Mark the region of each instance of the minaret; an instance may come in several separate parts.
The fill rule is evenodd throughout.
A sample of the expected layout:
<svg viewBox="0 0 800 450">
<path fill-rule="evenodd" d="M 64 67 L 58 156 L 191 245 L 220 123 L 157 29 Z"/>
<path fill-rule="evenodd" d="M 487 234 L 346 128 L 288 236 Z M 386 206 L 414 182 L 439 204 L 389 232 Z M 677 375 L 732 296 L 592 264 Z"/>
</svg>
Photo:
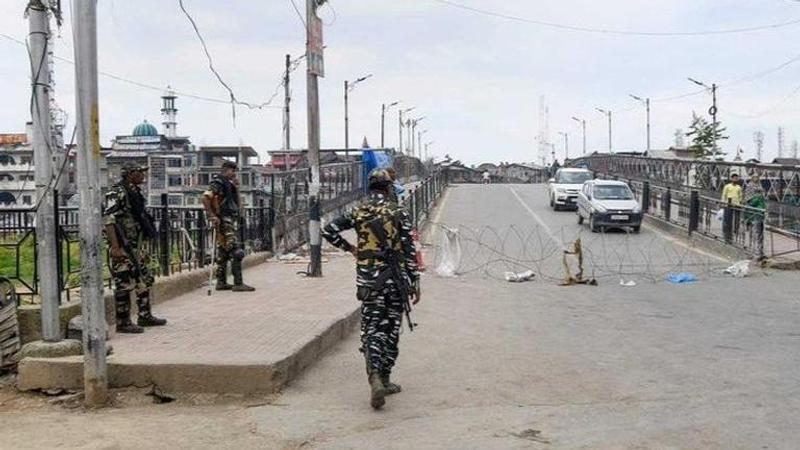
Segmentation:
<svg viewBox="0 0 800 450">
<path fill-rule="evenodd" d="M 177 110 L 175 106 L 176 95 L 169 85 L 166 92 L 161 98 L 162 98 L 163 105 L 161 110 L 163 121 L 163 133 L 166 137 L 171 138 L 177 137 L 177 124 L 176 120 Z"/>
</svg>

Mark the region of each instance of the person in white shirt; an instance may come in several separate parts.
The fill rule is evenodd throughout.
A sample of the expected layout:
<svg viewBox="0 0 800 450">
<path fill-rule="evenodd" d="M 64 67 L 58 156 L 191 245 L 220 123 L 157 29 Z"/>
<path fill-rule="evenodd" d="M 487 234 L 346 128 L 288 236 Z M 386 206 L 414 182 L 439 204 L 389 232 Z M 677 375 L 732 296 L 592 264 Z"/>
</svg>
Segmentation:
<svg viewBox="0 0 800 450">
<path fill-rule="evenodd" d="M 490 174 L 488 171 L 484 171 L 482 175 L 484 185 L 485 184 L 489 184 L 491 179 L 490 178 Z"/>
</svg>

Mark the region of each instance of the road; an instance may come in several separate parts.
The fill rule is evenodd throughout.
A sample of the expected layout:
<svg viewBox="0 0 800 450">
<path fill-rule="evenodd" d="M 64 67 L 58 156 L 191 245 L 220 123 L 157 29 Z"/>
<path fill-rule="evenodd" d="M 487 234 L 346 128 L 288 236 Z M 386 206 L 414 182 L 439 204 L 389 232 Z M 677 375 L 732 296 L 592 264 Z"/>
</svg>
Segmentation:
<svg viewBox="0 0 800 450">
<path fill-rule="evenodd" d="M 70 448 L 137 448 L 136 432 L 154 437 L 148 448 L 425 448 L 484 449 L 531 448 L 577 448 L 642 449 L 646 448 L 795 449 L 800 441 L 800 371 L 800 326 L 797 322 L 800 277 L 790 272 L 757 272 L 744 279 L 733 279 L 719 273 L 726 263 L 646 228 L 638 236 L 619 231 L 596 235 L 577 225 L 574 213 L 549 211 L 542 186 L 463 186 L 451 187 L 434 222 L 432 243 L 439 243 L 444 227 L 460 229 L 462 237 L 461 277 L 447 278 L 425 275 L 424 299 L 415 312 L 418 331 L 403 334 L 396 378 L 405 391 L 389 399 L 384 411 L 370 410 L 366 379 L 355 332 L 267 404 L 245 407 L 238 403 L 212 406 L 169 405 L 132 407 L 99 413 L 34 412 L 9 416 L 0 438 L 18 448 L 40 448 L 58 443 Z M 563 270 L 560 250 L 581 236 L 588 274 L 598 279 L 599 286 L 558 286 Z M 677 270 L 693 271 L 700 281 L 676 286 L 663 281 L 665 273 Z M 530 283 L 508 283 L 502 279 L 504 270 L 534 270 L 537 277 Z M 620 287 L 620 279 L 637 282 L 635 287 Z M 51 433 L 34 434 L 43 423 Z"/>
</svg>

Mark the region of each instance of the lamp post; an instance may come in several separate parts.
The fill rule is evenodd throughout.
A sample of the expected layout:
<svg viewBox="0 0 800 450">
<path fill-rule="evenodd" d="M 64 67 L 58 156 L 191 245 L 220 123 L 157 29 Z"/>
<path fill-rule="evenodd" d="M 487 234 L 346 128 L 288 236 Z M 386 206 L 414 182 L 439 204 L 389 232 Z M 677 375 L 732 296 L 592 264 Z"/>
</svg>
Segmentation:
<svg viewBox="0 0 800 450">
<path fill-rule="evenodd" d="M 569 158 L 569 134 L 565 132 L 560 132 L 558 133 L 564 137 L 565 155 L 565 163 Z"/>
<path fill-rule="evenodd" d="M 425 144 L 425 160 L 426 162 L 429 158 L 429 147 L 435 143 L 434 141 L 430 141 Z"/>
<path fill-rule="evenodd" d="M 355 89 L 358 84 L 368 79 L 373 76 L 370 73 L 369 75 L 359 78 L 352 83 L 346 80 L 344 83 L 345 116 L 345 154 L 347 159 L 349 148 L 349 92 Z"/>
<path fill-rule="evenodd" d="M 416 133 L 416 128 L 419 122 L 423 121 L 425 118 L 424 116 L 417 119 L 412 119 L 408 122 L 410 122 L 410 156 L 414 156 L 416 152 L 416 139 L 415 141 Z"/>
<path fill-rule="evenodd" d="M 404 114 L 414 111 L 415 107 L 404 109 L 399 109 L 399 148 L 401 153 L 405 153 L 403 146 L 403 128 L 405 127 L 405 123 L 403 119 Z"/>
<path fill-rule="evenodd" d="M 608 144 L 609 152 L 613 154 L 612 137 L 612 111 L 608 110 L 605 110 L 601 108 L 596 108 L 596 110 L 602 113 L 607 116 L 608 120 Z"/>
<path fill-rule="evenodd" d="M 396 101 L 388 105 L 382 103 L 381 120 L 381 148 L 385 148 L 385 116 L 387 111 L 393 107 L 398 105 L 401 101 Z"/>
<path fill-rule="evenodd" d="M 713 157 L 715 160 L 718 154 L 717 135 L 717 113 L 718 113 L 716 92 L 717 90 L 717 85 L 713 84 L 710 86 L 700 81 L 690 78 L 686 78 L 691 82 L 707 89 L 712 95 L 712 105 L 708 112 L 712 116 L 713 128 Z"/>
<path fill-rule="evenodd" d="M 642 98 L 636 95 L 630 94 L 630 97 L 642 103 L 646 106 L 647 126 L 647 147 L 648 153 L 651 149 L 651 135 L 650 102 L 650 98 Z"/>
<path fill-rule="evenodd" d="M 586 155 L 586 120 L 583 120 L 576 117 L 572 117 L 573 120 L 578 122 L 581 124 L 582 128 L 582 136 L 583 140 L 582 153 L 584 155 Z"/>
<path fill-rule="evenodd" d="M 417 136 L 418 142 L 418 156 L 421 161 L 423 158 L 423 154 L 422 137 L 423 135 L 428 133 L 429 130 L 420 130 L 420 131 Z"/>
</svg>

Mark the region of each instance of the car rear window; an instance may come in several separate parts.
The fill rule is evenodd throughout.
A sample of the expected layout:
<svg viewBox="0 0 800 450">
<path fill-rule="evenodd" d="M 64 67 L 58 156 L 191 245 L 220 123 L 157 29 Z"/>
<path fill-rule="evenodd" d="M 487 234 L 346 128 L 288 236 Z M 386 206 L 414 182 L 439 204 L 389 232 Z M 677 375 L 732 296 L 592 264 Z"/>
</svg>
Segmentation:
<svg viewBox="0 0 800 450">
<path fill-rule="evenodd" d="M 556 177 L 556 183 L 561 184 L 581 184 L 592 179 L 592 174 L 588 172 L 559 172 Z"/>
</svg>

